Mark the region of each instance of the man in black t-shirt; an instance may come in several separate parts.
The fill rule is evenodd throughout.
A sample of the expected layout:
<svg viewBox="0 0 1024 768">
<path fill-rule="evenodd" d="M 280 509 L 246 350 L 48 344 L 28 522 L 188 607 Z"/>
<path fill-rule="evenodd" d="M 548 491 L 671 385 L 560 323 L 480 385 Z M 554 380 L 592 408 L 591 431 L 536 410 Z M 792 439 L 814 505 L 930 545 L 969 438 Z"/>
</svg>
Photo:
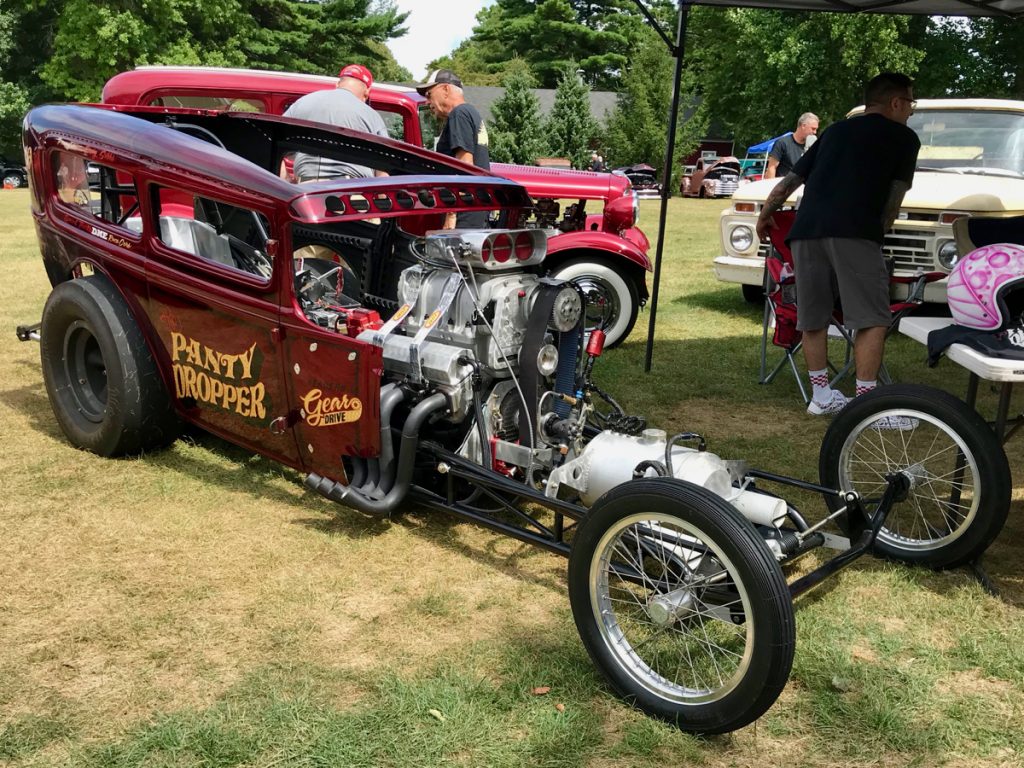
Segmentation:
<svg viewBox="0 0 1024 768">
<path fill-rule="evenodd" d="M 775 142 L 769 152 L 764 178 L 781 178 L 791 172 L 808 147 L 812 145 L 819 126 L 819 118 L 812 113 L 806 112 L 799 117 L 796 128 L 793 132 L 782 137 Z"/>
<path fill-rule="evenodd" d="M 476 108 L 466 102 L 460 78 L 451 70 L 439 69 L 430 73 L 426 82 L 417 86 L 416 90 L 427 98 L 429 107 L 436 116 L 446 119 L 436 147 L 436 151 L 485 170 L 490 169 L 487 131 L 485 123 Z M 447 215 L 444 228 L 486 228 L 488 224 L 488 211 L 474 211 Z"/>
<path fill-rule="evenodd" d="M 875 388 L 882 359 L 886 331 L 890 322 L 888 270 L 881 250 L 885 235 L 897 217 L 904 196 L 912 182 L 921 141 L 907 123 L 914 110 L 913 83 L 906 75 L 884 72 L 867 83 L 864 113 L 833 124 L 797 163 L 793 170 L 775 186 L 763 207 L 757 223 L 757 235 L 763 239 L 775 223 L 772 216 L 802 183 L 805 190 L 788 240 L 793 252 L 797 289 L 798 327 L 803 333 L 803 347 L 814 394 L 807 411 L 814 416 L 839 412 L 849 399 L 829 386 L 827 367 L 827 333 L 838 289 L 846 327 L 856 332 L 854 348 L 858 395 Z M 894 417 L 890 428 L 907 429 L 914 427 L 909 418 Z"/>
</svg>

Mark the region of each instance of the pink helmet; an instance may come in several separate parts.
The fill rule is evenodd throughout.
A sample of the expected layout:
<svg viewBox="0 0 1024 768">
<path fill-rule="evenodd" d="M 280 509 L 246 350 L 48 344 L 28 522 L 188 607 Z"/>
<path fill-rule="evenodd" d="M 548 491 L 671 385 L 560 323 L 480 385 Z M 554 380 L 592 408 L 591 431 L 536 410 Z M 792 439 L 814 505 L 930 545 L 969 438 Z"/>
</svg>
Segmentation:
<svg viewBox="0 0 1024 768">
<path fill-rule="evenodd" d="M 947 301 L 956 324 L 984 330 L 995 331 L 1003 330 L 1015 320 L 1024 308 L 1024 265 L 1024 246 L 1003 243 L 976 248 L 960 260 L 949 275 L 947 287 Z"/>
</svg>

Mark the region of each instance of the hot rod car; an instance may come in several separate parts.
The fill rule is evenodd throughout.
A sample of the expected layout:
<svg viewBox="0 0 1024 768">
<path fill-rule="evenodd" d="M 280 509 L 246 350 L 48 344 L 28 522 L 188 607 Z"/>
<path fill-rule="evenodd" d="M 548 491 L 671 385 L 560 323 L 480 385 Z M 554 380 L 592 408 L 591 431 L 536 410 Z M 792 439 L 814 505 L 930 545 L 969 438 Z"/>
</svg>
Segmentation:
<svg viewBox="0 0 1024 768">
<path fill-rule="evenodd" d="M 533 201 L 530 225 L 549 231 L 548 258 L 544 261 L 549 274 L 579 283 L 586 293 L 589 326 L 602 323 L 609 348 L 626 340 L 648 298 L 645 276 L 652 269 L 647 236 L 636 226 L 639 210 L 628 176 L 544 167 L 492 163 L 492 174 L 513 180 L 526 187 Z M 101 97 L 105 103 L 200 108 L 282 114 L 297 98 L 312 91 L 336 87 L 336 77 L 247 69 L 175 66 L 147 66 L 120 73 L 106 83 Z M 369 94 L 369 103 L 384 120 L 392 138 L 432 148 L 437 134 L 425 98 L 409 87 L 376 82 Z M 600 213 L 587 213 L 588 203 L 601 205 Z M 561 201 L 572 201 L 563 210 Z"/>
<path fill-rule="evenodd" d="M 418 147 L 278 116 L 160 109 L 54 105 L 33 109 L 25 118 L 31 209 L 51 290 L 38 324 L 17 329 L 22 340 L 39 340 L 43 380 L 56 419 L 71 444 L 107 457 L 154 450 L 173 442 L 183 421 L 300 470 L 309 489 L 363 514 L 389 516 L 415 505 L 451 513 L 567 557 L 569 602 L 584 646 L 616 692 L 644 711 L 695 732 L 721 733 L 749 724 L 770 707 L 786 684 L 795 652 L 794 598 L 868 550 L 909 563 L 946 568 L 971 560 L 986 548 L 1004 523 L 1010 497 L 1009 468 L 994 435 L 976 413 L 945 392 L 896 385 L 859 398 L 834 419 L 821 446 L 819 482 L 806 482 L 719 458 L 696 432 L 668 435 L 622 408 L 594 379 L 605 336 L 599 327 L 587 334 L 581 288 L 545 275 L 546 232 L 521 226 L 533 200 L 524 188 Z M 385 169 L 389 176 L 292 185 L 275 174 L 284 154 L 298 150 Z M 492 210 L 501 229 L 438 230 L 448 211 Z M 822 495 L 826 512 L 811 524 L 792 503 L 768 489 L 788 486 Z M 781 567 L 822 546 L 837 553 L 787 584 Z"/>
</svg>

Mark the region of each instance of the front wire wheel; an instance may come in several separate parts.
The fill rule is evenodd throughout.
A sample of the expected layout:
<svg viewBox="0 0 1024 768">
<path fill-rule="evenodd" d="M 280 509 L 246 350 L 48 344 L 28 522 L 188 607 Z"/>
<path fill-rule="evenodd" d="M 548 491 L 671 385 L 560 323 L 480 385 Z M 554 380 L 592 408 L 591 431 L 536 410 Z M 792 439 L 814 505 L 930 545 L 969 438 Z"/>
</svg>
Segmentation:
<svg viewBox="0 0 1024 768">
<path fill-rule="evenodd" d="M 726 733 L 749 724 L 771 707 L 786 683 L 792 663 L 795 643 L 793 607 L 780 567 L 753 526 L 723 500 L 702 488 L 679 480 L 656 478 L 630 482 L 610 491 L 596 503 L 582 523 L 573 542 L 569 566 L 569 594 L 576 625 L 588 653 L 619 695 L 648 714 L 670 721 L 683 730 L 704 733 Z"/>
<path fill-rule="evenodd" d="M 993 431 L 975 411 L 945 391 L 917 385 L 892 385 L 858 397 L 834 419 L 822 443 L 819 465 L 821 483 L 827 487 L 858 491 L 868 512 L 873 512 L 886 486 L 886 476 L 900 472 L 908 479 L 909 491 L 895 502 L 873 547 L 879 555 L 903 562 L 937 568 L 951 568 L 978 558 L 1002 529 L 1009 507 L 1012 486 L 1006 456 Z M 825 498 L 833 512 L 842 503 L 834 498 Z"/>
</svg>

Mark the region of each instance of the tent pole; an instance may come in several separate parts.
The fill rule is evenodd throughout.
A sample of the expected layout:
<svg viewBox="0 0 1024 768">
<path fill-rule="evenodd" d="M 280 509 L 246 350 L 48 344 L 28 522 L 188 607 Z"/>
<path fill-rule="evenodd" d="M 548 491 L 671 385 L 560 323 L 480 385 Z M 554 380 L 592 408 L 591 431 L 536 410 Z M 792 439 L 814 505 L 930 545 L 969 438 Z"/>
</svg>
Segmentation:
<svg viewBox="0 0 1024 768">
<path fill-rule="evenodd" d="M 651 371 L 661 268 L 664 245 L 668 201 L 671 195 L 671 184 L 680 98 L 682 68 L 685 50 L 685 38 L 689 13 L 692 3 L 687 0 L 678 0 L 678 22 L 676 44 L 672 50 L 675 60 L 675 66 L 672 101 L 669 114 L 667 145 L 663 171 L 661 204 L 656 251 L 655 255 L 653 284 L 650 305 L 650 317 L 644 369 L 647 373 Z"/>
</svg>

